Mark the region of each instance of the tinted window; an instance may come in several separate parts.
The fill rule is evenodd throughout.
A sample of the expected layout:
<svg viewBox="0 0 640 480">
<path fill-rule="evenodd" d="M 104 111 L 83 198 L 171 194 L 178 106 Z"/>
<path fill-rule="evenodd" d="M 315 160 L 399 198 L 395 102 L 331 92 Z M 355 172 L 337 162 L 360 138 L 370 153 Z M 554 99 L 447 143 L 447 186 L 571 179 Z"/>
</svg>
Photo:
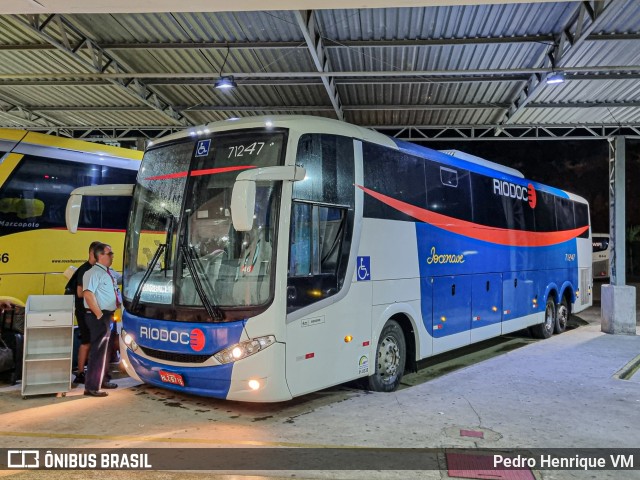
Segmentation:
<svg viewBox="0 0 640 480">
<path fill-rule="evenodd" d="M 364 186 L 369 189 L 395 199 L 421 208 L 426 209 L 426 191 L 424 163 L 423 159 L 414 157 L 392 149 L 372 144 L 363 143 L 364 169 Z M 411 221 L 415 221 L 415 219 L 393 208 L 369 195 L 364 196 L 364 217 Z"/>
<path fill-rule="evenodd" d="M 472 216 L 470 186 L 470 175 L 468 171 L 431 162 L 425 162 L 428 209 L 437 213 L 463 220 L 472 221 Z"/>
<path fill-rule="evenodd" d="M 534 211 L 536 230 L 540 232 L 546 232 L 555 231 L 556 229 L 555 211 L 554 196 L 544 192 L 538 191 L 536 192 L 537 198 L 536 206 Z"/>
<path fill-rule="evenodd" d="M 353 139 L 333 135 L 311 134 L 301 136 L 298 146 L 296 164 L 304 167 L 307 173 L 304 181 L 294 182 L 293 198 L 303 200 L 308 200 L 341 205 L 353 206 L 354 184 Z"/>
<path fill-rule="evenodd" d="M 509 201 L 503 196 L 499 195 L 494 192 L 493 182 L 492 178 L 476 174 L 471 174 L 474 206 L 473 207 L 473 221 L 479 224 L 499 228 L 508 228 L 507 216 L 509 211 L 507 203 Z"/>
<path fill-rule="evenodd" d="M 346 248 L 347 209 L 298 202 L 294 202 L 292 208 L 287 298 L 288 312 L 293 311 L 333 295 L 339 291 L 343 284 L 345 264 L 348 258 Z"/>
<path fill-rule="evenodd" d="M 578 202 L 574 202 L 574 206 L 575 222 L 577 228 L 582 227 L 589 224 L 589 208 L 587 204 L 580 203 Z M 582 238 L 588 238 L 589 232 L 589 228 L 579 236 Z"/>
<path fill-rule="evenodd" d="M 573 211 L 573 202 L 570 200 L 558 197 L 556 197 L 555 200 L 556 212 L 556 216 L 557 226 L 558 230 L 571 230 L 576 228 Z"/>
<path fill-rule="evenodd" d="M 65 227 L 65 211 L 70 192 L 78 187 L 111 183 L 135 183 L 136 172 L 97 165 L 86 164 L 29 156 L 25 156 L 0 191 L 0 222 L 5 222 L 5 233 L 35 228 L 44 228 Z M 125 229 L 130 202 L 130 198 L 102 197 L 84 197 L 79 224 L 79 228 L 96 228 Z M 30 227 L 18 226 L 27 223 Z"/>
</svg>

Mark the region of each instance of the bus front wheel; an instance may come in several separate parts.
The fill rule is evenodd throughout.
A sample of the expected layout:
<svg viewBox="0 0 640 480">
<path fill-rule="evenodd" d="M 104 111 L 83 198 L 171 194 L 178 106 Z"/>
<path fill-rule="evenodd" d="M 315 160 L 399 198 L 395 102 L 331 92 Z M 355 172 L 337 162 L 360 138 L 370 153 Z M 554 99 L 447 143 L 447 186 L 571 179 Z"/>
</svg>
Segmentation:
<svg viewBox="0 0 640 480">
<path fill-rule="evenodd" d="M 531 334 L 536 338 L 545 339 L 551 337 L 554 331 L 556 323 L 556 305 L 551 295 L 547 299 L 546 303 L 544 321 L 543 323 L 530 327 Z"/>
<path fill-rule="evenodd" d="M 555 331 L 556 334 L 563 333 L 566 329 L 569 318 L 569 310 L 568 303 L 566 297 L 563 297 L 560 304 L 558 305 L 556 314 Z"/>
<path fill-rule="evenodd" d="M 369 390 L 381 392 L 391 392 L 396 390 L 399 385 L 404 371 L 406 359 L 406 343 L 402 329 L 398 323 L 394 320 L 388 320 L 381 332 L 376 351 L 375 366 L 375 371 L 368 379 L 368 386 Z"/>
</svg>

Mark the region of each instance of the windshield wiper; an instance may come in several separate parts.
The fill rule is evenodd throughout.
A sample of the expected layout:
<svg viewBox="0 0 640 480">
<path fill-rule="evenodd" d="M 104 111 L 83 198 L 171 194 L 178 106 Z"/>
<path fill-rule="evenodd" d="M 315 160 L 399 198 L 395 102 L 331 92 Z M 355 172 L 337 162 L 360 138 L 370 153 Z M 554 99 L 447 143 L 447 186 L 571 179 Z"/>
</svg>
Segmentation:
<svg viewBox="0 0 640 480">
<path fill-rule="evenodd" d="M 223 320 L 224 316 L 221 310 L 217 305 L 215 298 L 213 298 L 214 304 L 211 303 L 203 287 L 200 276 L 201 274 L 195 265 L 193 251 L 188 245 L 181 245 L 182 254 L 188 269 L 192 277 L 196 291 L 206 311 L 211 318 L 218 321 Z"/>
<path fill-rule="evenodd" d="M 137 288 L 134 296 L 131 303 L 130 310 L 133 313 L 136 309 L 139 303 L 143 288 L 153 271 L 162 253 L 166 247 L 166 244 L 160 244 L 156 250 L 153 257 L 146 270 Z"/>
<path fill-rule="evenodd" d="M 165 259 L 165 269 L 168 270 L 171 248 L 171 236 L 177 220 L 175 216 L 170 211 L 163 207 L 164 210 L 168 213 L 165 240 L 165 244 L 159 244 L 150 263 L 145 271 L 143 277 L 138 285 L 134 296 L 132 300 L 130 309 L 133 313 L 138 305 L 140 300 L 143 288 L 151 275 L 162 253 L 166 250 Z"/>
</svg>

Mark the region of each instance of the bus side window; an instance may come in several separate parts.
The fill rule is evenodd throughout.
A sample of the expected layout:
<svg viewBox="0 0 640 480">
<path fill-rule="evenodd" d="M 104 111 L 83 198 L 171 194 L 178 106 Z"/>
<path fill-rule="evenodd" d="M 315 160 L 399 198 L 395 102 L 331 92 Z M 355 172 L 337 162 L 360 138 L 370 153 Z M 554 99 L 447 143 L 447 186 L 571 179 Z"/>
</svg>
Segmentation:
<svg viewBox="0 0 640 480">
<path fill-rule="evenodd" d="M 292 209 L 290 242 L 289 277 L 297 277 L 311 274 L 311 205 L 304 203 L 294 202 Z"/>
<path fill-rule="evenodd" d="M 290 241 L 288 291 L 288 311 L 292 311 L 328 297 L 335 294 L 341 286 L 338 273 L 342 256 L 343 241 L 347 216 L 345 208 L 316 205 L 310 203 L 294 202 L 292 210 Z"/>
</svg>

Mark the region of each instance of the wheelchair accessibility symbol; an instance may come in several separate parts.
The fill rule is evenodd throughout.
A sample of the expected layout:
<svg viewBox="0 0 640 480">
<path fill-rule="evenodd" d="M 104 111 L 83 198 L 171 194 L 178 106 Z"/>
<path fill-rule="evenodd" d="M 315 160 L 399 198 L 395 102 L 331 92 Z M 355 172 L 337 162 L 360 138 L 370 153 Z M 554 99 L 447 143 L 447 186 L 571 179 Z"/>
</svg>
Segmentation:
<svg viewBox="0 0 640 480">
<path fill-rule="evenodd" d="M 370 256 L 358 256 L 357 259 L 357 281 L 367 281 L 371 280 L 370 261 Z"/>
<path fill-rule="evenodd" d="M 208 140 L 200 140 L 197 145 L 195 157 L 201 157 L 206 156 L 209 154 L 211 139 L 206 139 Z"/>
</svg>

